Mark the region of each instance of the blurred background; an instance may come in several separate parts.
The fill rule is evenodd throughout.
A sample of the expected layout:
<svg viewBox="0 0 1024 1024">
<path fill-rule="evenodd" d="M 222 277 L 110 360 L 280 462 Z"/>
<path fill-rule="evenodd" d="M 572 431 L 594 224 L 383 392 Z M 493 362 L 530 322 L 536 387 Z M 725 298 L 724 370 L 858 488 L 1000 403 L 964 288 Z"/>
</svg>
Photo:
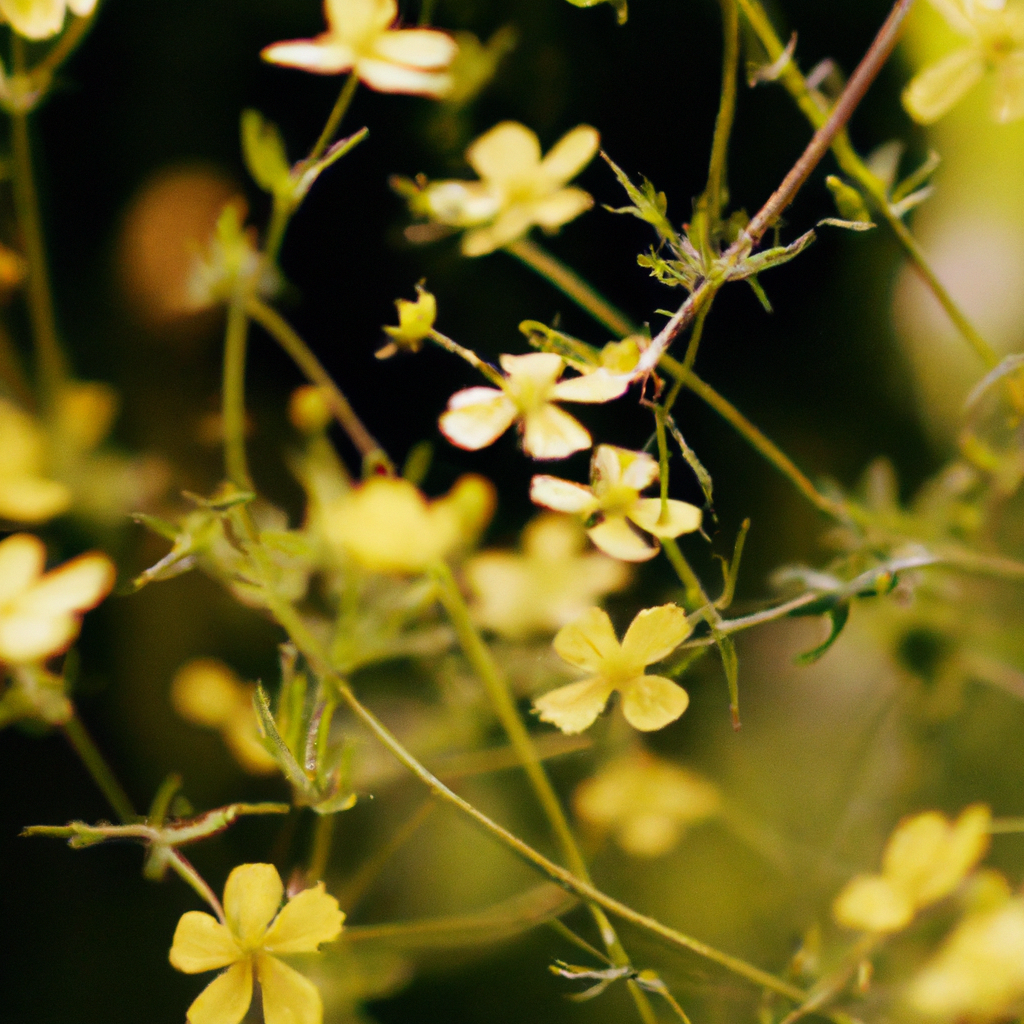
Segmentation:
<svg viewBox="0 0 1024 1024">
<path fill-rule="evenodd" d="M 422 278 L 439 301 L 438 328 L 484 355 L 526 351 L 520 320 L 550 321 L 598 345 L 610 340 L 559 294 L 503 253 L 466 261 L 453 239 L 415 248 L 402 236 L 408 212 L 387 186 L 388 175 L 465 176 L 464 146 L 501 119 L 524 121 L 547 147 L 580 122 L 597 126 L 607 153 L 634 178 L 643 173 L 668 194 L 670 218 L 680 223 L 703 188 L 719 89 L 720 25 L 714 0 L 634 0 L 623 28 L 608 5 L 582 11 L 561 0 L 438 0 L 434 23 L 487 38 L 508 25 L 516 41 L 482 96 L 462 108 L 359 90 L 344 129 L 370 126 L 370 138 L 320 179 L 291 226 L 281 259 L 291 286 L 284 310 L 398 462 L 422 439 L 436 446 L 425 490 L 438 494 L 469 469 L 498 480 L 502 499 L 488 541 L 510 544 L 531 512 L 526 492 L 533 468 L 509 437 L 476 455 L 450 448 L 435 423 L 451 391 L 475 381 L 469 369 L 437 350 L 380 363 L 381 328 Z M 190 242 L 201 245 L 225 199 L 245 194 L 253 224 L 264 224 L 268 206 L 240 163 L 239 112 L 253 106 L 280 125 L 294 158 L 317 136 L 341 82 L 262 64 L 263 45 L 323 30 L 317 0 L 109 0 L 36 122 L 37 157 L 61 332 L 79 377 L 112 382 L 123 398 L 115 439 L 127 449 L 157 453 L 171 466 L 173 489 L 208 493 L 220 478 L 220 454 L 209 422 L 219 403 L 221 317 L 175 317 Z M 599 885 L 702 939 L 780 971 L 848 875 L 875 862 L 881 839 L 906 809 L 987 799 L 1003 814 L 1020 813 L 1019 702 L 995 690 L 971 690 L 957 720 L 909 726 L 900 713 L 916 698 L 886 630 L 865 614 L 816 668 L 795 669 L 792 658 L 820 641 L 820 625 L 803 621 L 776 626 L 741 644 L 744 730 L 732 733 L 718 661 L 708 657 L 688 679 L 692 709 L 651 746 L 712 778 L 729 800 L 730 818 L 695 829 L 671 855 L 637 864 L 609 845 L 593 848 Z M 951 455 L 957 405 L 978 374 L 904 272 L 897 246 L 883 228 L 863 235 L 824 229 L 811 253 L 761 279 L 776 310 L 770 317 L 747 288 L 729 288 L 710 317 L 697 369 L 813 476 L 853 487 L 872 457 L 891 458 L 906 498 Z M 62 739 L 10 730 L 0 738 L 3 1016 L 10 1020 L 180 1023 L 201 981 L 171 971 L 166 958 L 177 917 L 196 900 L 179 882 L 145 883 L 135 847 L 70 852 L 57 843 L 16 838 L 23 825 L 101 819 L 110 813 Z M 169 771 L 181 771 L 194 806 L 286 797 L 284 785 L 243 776 L 215 734 L 192 729 L 173 715 L 168 694 L 173 673 L 190 657 L 222 657 L 246 679 L 275 680 L 277 632 L 196 573 L 106 603 L 85 623 L 77 696 L 87 721 L 141 809 Z M 937 196 L 918 218 L 952 288 L 1002 348 L 1020 347 L 1022 132 L 987 126 L 972 99 L 928 138 L 898 104 L 910 70 L 942 44 L 920 18 L 908 46 L 888 66 L 853 121 L 852 140 L 862 153 L 900 137 L 912 168 L 934 145 L 946 159 Z M 543 928 L 517 940 L 449 951 L 396 949 L 371 942 L 342 947 L 322 961 L 330 1022 L 366 1012 L 379 1021 L 619 1020 L 632 1011 L 621 989 L 580 1006 L 545 965 L 582 955 Z M 769 571 L 787 561 L 821 562 L 821 519 L 713 413 L 685 394 L 676 410 L 680 428 L 714 477 L 718 526 L 710 547 L 691 537 L 685 548 L 710 582 L 744 517 L 753 519 L 738 606 L 766 597 Z M 536 878 L 445 810 L 435 811 L 349 917 L 357 924 L 480 909 L 532 886 Z M 680 302 L 635 264 L 651 240 L 642 223 L 601 209 L 624 201 L 612 174 L 599 159 L 580 178 L 599 206 L 546 244 L 637 320 L 662 325 L 654 311 Z M 729 173 L 734 206 L 755 212 L 810 138 L 808 127 L 780 86 L 742 89 Z M 251 456 L 259 489 L 298 519 L 302 495 L 287 471 L 286 396 L 301 378 L 269 338 L 253 327 L 250 366 Z M 792 0 L 771 7 L 782 38 L 798 30 L 797 60 L 805 71 L 827 57 L 852 71 L 889 9 L 885 0 L 836 3 Z M 626 932 L 636 962 L 657 967 L 697 1021 L 723 1021 L 756 1012 L 757 993 L 700 963 Z M 396 780 L 340 819 L 330 889 L 415 812 L 423 794 Z M 277 822 L 247 821 L 194 852 L 196 863 L 218 891 L 233 864 L 301 851 L 308 820 L 282 841 Z M 164 555 L 166 546 L 132 524 L 95 534 L 62 525 L 45 533 L 57 553 L 104 545 L 127 578 Z M 467 782 L 466 795 L 543 846 L 543 828 L 512 772 Z M 649 414 L 620 406 L 583 415 L 597 437 L 640 448 L 651 430 Z M 785 218 L 787 242 L 834 212 L 824 163 Z M 659 565 L 646 568 L 620 607 L 632 609 L 670 596 L 672 581 Z M 418 681 L 398 666 L 365 684 L 383 700 L 407 701 Z M 566 793 L 594 769 L 586 753 L 558 759 L 552 770 Z M 701 499 L 682 467 L 674 474 L 674 497 Z M 17 302 L 6 311 L 16 335 L 26 334 Z M 1003 840 L 993 857 L 1008 868 L 1016 851 Z M 587 456 L 578 456 L 563 473 L 582 480 Z"/>
</svg>

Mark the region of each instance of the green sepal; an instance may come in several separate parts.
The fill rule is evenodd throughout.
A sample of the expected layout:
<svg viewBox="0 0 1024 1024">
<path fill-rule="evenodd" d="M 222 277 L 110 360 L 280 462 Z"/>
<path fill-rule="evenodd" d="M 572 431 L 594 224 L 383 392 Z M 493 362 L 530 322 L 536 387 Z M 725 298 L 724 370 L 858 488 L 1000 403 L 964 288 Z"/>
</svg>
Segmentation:
<svg viewBox="0 0 1024 1024">
<path fill-rule="evenodd" d="M 826 185 L 832 194 L 840 216 L 844 221 L 869 224 L 872 220 L 865 201 L 859 191 L 835 175 L 828 175 L 825 180 Z"/>
<path fill-rule="evenodd" d="M 241 117 L 241 139 L 244 162 L 252 178 L 259 187 L 272 195 L 287 197 L 291 195 L 293 186 L 291 171 L 283 139 L 276 124 L 265 119 L 261 113 L 254 109 L 245 109 Z"/>
<path fill-rule="evenodd" d="M 812 664 L 824 656 L 837 640 L 848 622 L 850 611 L 850 601 L 840 601 L 823 610 L 824 615 L 829 618 L 831 626 L 830 634 L 822 644 L 810 651 L 800 655 L 796 659 L 797 664 L 805 666 Z"/>
<path fill-rule="evenodd" d="M 602 152 L 602 157 L 609 165 L 634 205 L 620 208 L 605 206 L 610 212 L 631 215 L 653 226 L 662 239 L 672 242 L 676 241 L 678 236 L 667 216 L 667 198 L 665 192 L 658 192 L 652 182 L 644 176 L 639 190 L 624 171 L 606 154 Z"/>
</svg>

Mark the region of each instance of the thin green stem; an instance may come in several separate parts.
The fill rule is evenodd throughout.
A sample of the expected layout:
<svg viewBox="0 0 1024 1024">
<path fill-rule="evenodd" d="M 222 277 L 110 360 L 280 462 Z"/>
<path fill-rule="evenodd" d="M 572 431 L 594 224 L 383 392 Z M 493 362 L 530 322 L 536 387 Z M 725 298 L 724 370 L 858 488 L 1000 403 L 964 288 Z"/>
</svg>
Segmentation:
<svg viewBox="0 0 1024 1024">
<path fill-rule="evenodd" d="M 201 898 L 211 906 L 221 923 L 225 923 L 225 915 L 222 904 L 216 894 L 195 868 L 179 850 L 175 849 L 169 852 L 167 863 Z"/>
<path fill-rule="evenodd" d="M 511 254 L 563 293 L 607 329 L 620 338 L 640 333 L 640 329 L 626 315 L 605 299 L 587 282 L 572 269 L 531 239 L 523 238 L 505 247 L 505 251 Z"/>
<path fill-rule="evenodd" d="M 717 236 L 723 210 L 727 197 L 726 172 L 729 143 L 735 118 L 740 50 L 739 27 L 739 12 L 736 0 L 719 0 L 722 9 L 724 44 L 721 95 L 714 133 L 707 186 L 705 194 L 707 213 L 711 230 Z"/>
<path fill-rule="evenodd" d="M 303 339 L 277 311 L 257 298 L 250 296 L 246 308 L 249 316 L 270 334 L 308 379 L 323 391 L 333 415 L 361 455 L 365 464 L 383 465 L 393 474 L 393 466 L 384 449 L 365 426 L 343 393 Z"/>
<path fill-rule="evenodd" d="M 530 735 L 520 716 L 506 679 L 473 623 L 470 613 L 451 571 L 446 564 L 440 563 L 431 571 L 437 586 L 439 599 L 454 627 L 464 654 L 478 676 L 513 747 L 516 751 L 535 795 L 548 821 L 564 859 L 574 875 L 589 882 L 589 870 L 578 846 L 561 804 Z M 590 909 L 612 961 L 618 966 L 628 966 L 630 961 L 614 929 L 603 912 L 591 903 Z M 645 995 L 638 987 L 630 986 L 642 1019 L 653 1024 L 656 1019 Z"/>
<path fill-rule="evenodd" d="M 249 319 L 244 296 L 235 295 L 229 305 L 224 349 L 222 395 L 222 426 L 224 438 L 225 468 L 228 479 L 241 490 L 251 490 L 253 485 L 248 468 L 246 450 L 245 376 L 246 368 L 247 340 Z"/>
<path fill-rule="evenodd" d="M 476 355 L 476 353 L 436 330 L 432 330 L 429 337 L 436 345 L 461 358 L 476 369 L 498 388 L 504 388 L 505 380 L 501 373 L 494 367 Z"/>
<path fill-rule="evenodd" d="M 314 827 L 310 858 L 306 874 L 308 884 L 315 884 L 324 878 L 333 842 L 336 815 L 331 814 L 317 815 Z"/>
<path fill-rule="evenodd" d="M 683 555 L 677 542 L 670 538 L 662 539 L 662 547 L 669 561 L 684 587 L 687 606 L 692 611 L 700 610 L 706 607 L 710 603 L 704 591 L 701 581 Z"/>
<path fill-rule="evenodd" d="M 11 112 L 14 204 L 28 264 L 27 299 L 36 355 L 37 383 L 41 397 L 41 407 L 50 409 L 66 375 L 65 359 L 58 340 L 44 237 L 34 174 L 28 112 Z M 15 72 L 19 73 L 24 67 L 24 43 L 20 36 L 13 34 Z"/>
<path fill-rule="evenodd" d="M 892 212 L 883 184 L 853 148 L 845 129 L 833 139 L 832 149 L 842 170 L 862 187 L 893 232 L 918 273 L 963 337 L 988 367 L 998 365 L 998 354 L 980 334 L 954 300 L 932 269 L 914 236 L 898 216 Z M 780 71 L 779 79 L 815 129 L 820 129 L 828 118 L 828 110 L 823 108 L 794 62 L 790 58 Z M 776 62 L 783 58 L 785 48 L 759 0 L 737 0 L 745 18 L 764 47 L 770 61 Z"/>
<path fill-rule="evenodd" d="M 61 728 L 65 737 L 121 822 L 125 824 L 134 823 L 138 818 L 130 799 L 100 750 L 76 712 Z"/>
<path fill-rule="evenodd" d="M 325 124 L 324 128 L 309 154 L 306 161 L 311 164 L 322 156 L 331 143 L 354 97 L 359 81 L 357 74 L 353 70 L 346 79 Z"/>
<path fill-rule="evenodd" d="M 46 54 L 41 61 L 32 68 L 30 73 L 32 77 L 38 79 L 43 83 L 67 60 L 82 41 L 94 22 L 98 4 L 91 14 L 84 17 L 74 17 L 60 36 L 55 44 Z"/>
</svg>

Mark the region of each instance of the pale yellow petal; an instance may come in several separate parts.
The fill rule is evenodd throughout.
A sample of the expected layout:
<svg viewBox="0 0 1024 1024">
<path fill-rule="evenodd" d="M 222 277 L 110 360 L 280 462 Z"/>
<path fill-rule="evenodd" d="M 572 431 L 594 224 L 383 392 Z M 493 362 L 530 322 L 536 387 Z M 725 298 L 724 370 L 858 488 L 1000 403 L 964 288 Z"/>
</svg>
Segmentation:
<svg viewBox="0 0 1024 1024">
<path fill-rule="evenodd" d="M 320 883 L 299 893 L 286 903 L 264 938 L 262 945 L 269 953 L 286 954 L 315 952 L 321 943 L 332 942 L 340 934 L 345 915 L 340 911 L 338 901 L 326 893 L 324 883 Z"/>
<path fill-rule="evenodd" d="M 180 668 L 171 682 L 171 701 L 177 713 L 186 720 L 195 724 L 215 728 L 219 727 L 238 714 L 246 699 L 244 688 L 235 673 L 224 663 L 216 659 L 194 659 Z"/>
<path fill-rule="evenodd" d="M 587 125 L 580 125 L 563 136 L 548 152 L 541 164 L 542 172 L 553 187 L 561 186 L 573 178 L 588 165 L 597 153 L 600 146 L 600 136 L 596 129 Z"/>
<path fill-rule="evenodd" d="M 640 731 L 654 731 L 663 728 L 680 717 L 689 706 L 689 697 L 686 691 L 672 680 L 656 675 L 639 676 L 622 689 L 622 709 L 627 722 Z"/>
<path fill-rule="evenodd" d="M 251 959 L 246 957 L 231 966 L 211 982 L 190 1006 L 187 1012 L 188 1024 L 239 1024 L 245 1016 L 251 1003 L 253 984 Z"/>
<path fill-rule="evenodd" d="M 660 473 L 659 465 L 656 459 L 644 452 L 637 452 L 620 449 L 616 449 L 621 466 L 621 481 L 623 485 L 640 492 L 658 480 Z"/>
<path fill-rule="evenodd" d="M 0 661 L 12 664 L 24 664 L 43 661 L 63 651 L 73 642 L 79 631 L 79 623 L 76 617 L 64 614 L 50 615 L 12 613 L 0 616 Z"/>
<path fill-rule="evenodd" d="M 567 516 L 548 513 L 540 513 L 527 524 L 522 533 L 522 549 L 532 558 L 555 562 L 570 560 L 581 552 L 586 542 L 585 532 L 577 520 Z"/>
<path fill-rule="evenodd" d="M 467 232 L 463 237 L 461 248 L 464 255 L 471 257 L 486 255 L 513 242 L 526 233 L 534 223 L 531 213 L 531 207 L 527 205 L 517 205 L 505 209 L 492 224 Z"/>
<path fill-rule="evenodd" d="M 322 1001 L 316 986 L 298 972 L 272 956 L 261 954 L 257 960 L 257 972 L 262 992 L 264 1024 L 321 1024 L 323 1015 Z"/>
<path fill-rule="evenodd" d="M 447 73 L 432 71 L 424 71 L 401 64 L 370 58 L 358 58 L 355 67 L 356 72 L 363 83 L 373 89 L 381 92 L 433 96 L 441 96 L 451 88 L 452 80 Z"/>
<path fill-rule="evenodd" d="M 554 194 L 532 204 L 530 208 L 532 221 L 549 232 L 553 232 L 591 209 L 594 204 L 593 196 L 579 188 L 562 188 Z"/>
<path fill-rule="evenodd" d="M 271 775 L 281 770 L 278 761 L 268 750 L 259 732 L 255 711 L 249 701 L 235 719 L 225 724 L 222 731 L 222 736 L 232 755 L 241 768 L 249 774 L 258 775 Z"/>
<path fill-rule="evenodd" d="M 662 503 L 660 499 L 641 499 L 635 503 L 628 513 L 628 517 L 643 529 L 659 538 L 673 538 L 699 529 L 702 522 L 702 512 L 700 508 L 688 503 L 670 499 L 667 503 L 667 518 L 662 520 Z"/>
<path fill-rule="evenodd" d="M 0 479 L 0 518 L 8 519 L 26 523 L 42 523 L 68 510 L 72 503 L 72 493 L 66 485 L 60 482 L 36 477 L 21 476 Z"/>
<path fill-rule="evenodd" d="M 45 565 L 46 551 L 45 546 L 38 538 L 30 534 L 20 533 L 9 536 L 0 543 L 0 604 L 5 604 L 24 592 L 39 578 Z"/>
<path fill-rule="evenodd" d="M 329 36 L 323 36 L 316 40 L 298 40 L 278 43 L 265 47 L 261 52 L 262 59 L 270 63 L 296 68 L 319 74 L 337 74 L 352 70 L 356 60 L 356 55 L 350 47 L 334 40 Z"/>
<path fill-rule="evenodd" d="M 90 15 L 96 7 L 97 0 L 67 0 L 68 9 L 78 17 L 85 17 Z"/>
<path fill-rule="evenodd" d="M 503 391 L 484 387 L 474 387 L 455 393 L 449 401 L 447 410 L 439 419 L 439 429 L 451 443 L 466 450 L 478 450 L 495 442 L 516 420 L 518 413 L 516 405 Z"/>
<path fill-rule="evenodd" d="M 446 33 L 429 29 L 404 29 L 384 32 L 374 43 L 374 53 L 387 61 L 423 70 L 435 70 L 447 67 L 455 57 L 457 50 L 456 42 Z"/>
<path fill-rule="evenodd" d="M 985 70 L 985 60 L 979 48 L 971 46 L 957 50 L 919 73 L 907 86 L 902 97 L 904 106 L 912 117 L 920 123 L 928 124 L 937 120 L 950 110 L 963 96 L 981 80 Z"/>
<path fill-rule="evenodd" d="M 244 955 L 228 928 L 206 912 L 190 911 L 182 916 L 175 931 L 169 958 L 172 966 L 183 973 L 192 974 L 223 968 L 238 961 Z"/>
<path fill-rule="evenodd" d="M 40 40 L 56 35 L 63 26 L 65 15 L 65 0 L 0 0 L 0 12 L 10 23 L 15 32 L 27 39 Z"/>
<path fill-rule="evenodd" d="M 976 37 L 976 31 L 964 6 L 966 0 L 930 0 L 931 5 L 937 9 L 953 30 L 969 38 Z"/>
<path fill-rule="evenodd" d="M 279 908 L 283 893 L 283 886 L 276 867 L 270 864 L 255 863 L 240 865 L 232 870 L 225 885 L 223 902 L 227 924 L 240 944 L 247 949 L 256 948 Z"/>
<path fill-rule="evenodd" d="M 42 614 L 58 614 L 72 612 L 82 612 L 93 607 L 110 593 L 116 578 L 116 572 L 112 562 L 105 555 L 95 552 L 80 556 L 49 572 L 27 591 L 19 604 L 23 611 Z"/>
<path fill-rule="evenodd" d="M 663 660 L 689 636 L 693 629 L 683 609 L 673 603 L 642 610 L 634 618 L 626 633 L 622 643 L 623 656 L 631 663 L 643 667 Z"/>
<path fill-rule="evenodd" d="M 601 713 L 614 689 L 604 678 L 597 677 L 562 687 L 533 700 L 534 707 L 542 720 L 553 724 L 566 734 L 577 734 L 589 728 Z"/>
<path fill-rule="evenodd" d="M 985 805 L 973 805 L 963 811 L 948 833 L 939 856 L 926 877 L 921 882 L 916 893 L 920 905 L 926 905 L 943 898 L 953 892 L 987 852 L 990 844 L 991 813 Z"/>
<path fill-rule="evenodd" d="M 684 828 L 678 820 L 664 814 L 650 813 L 640 813 L 628 817 L 621 824 L 616 833 L 616 840 L 621 848 L 628 854 L 635 857 L 652 858 L 659 857 L 671 851 L 680 840 Z"/>
<path fill-rule="evenodd" d="M 523 355 L 503 354 L 499 356 L 499 364 L 510 379 L 510 386 L 517 390 L 528 389 L 546 396 L 554 386 L 565 365 L 563 358 L 555 353 L 536 352 Z"/>
<path fill-rule="evenodd" d="M 490 187 L 480 182 L 466 182 L 450 180 L 430 183 L 421 195 L 425 210 L 431 219 L 440 223 L 457 227 L 465 227 L 490 221 L 497 215 L 501 206 L 500 196 Z"/>
<path fill-rule="evenodd" d="M 650 560 L 656 556 L 660 548 L 656 541 L 649 541 L 628 523 L 624 516 L 607 516 L 602 523 L 588 529 L 588 536 L 597 547 L 611 557 L 630 562 L 641 562 Z"/>
<path fill-rule="evenodd" d="M 1000 123 L 1007 123 L 1024 117 L 1024 51 L 1017 51 L 1008 55 L 1001 60 L 996 70 L 994 90 L 992 100 L 992 113 L 995 120 Z"/>
<path fill-rule="evenodd" d="M 920 888 L 925 885 L 944 855 L 952 833 L 951 826 L 945 816 L 935 811 L 931 811 L 912 816 L 902 821 L 889 838 L 883 853 L 882 864 L 883 873 L 904 888 L 915 898 Z"/>
<path fill-rule="evenodd" d="M 606 660 L 617 658 L 621 649 L 609 616 L 601 608 L 591 607 L 577 619 L 560 630 L 553 641 L 554 648 L 561 658 L 573 666 L 596 673 L 601 671 Z"/>
<path fill-rule="evenodd" d="M 502 183 L 536 170 L 541 160 L 540 144 L 535 133 L 518 122 L 506 121 L 495 126 L 470 145 L 466 152 L 466 160 L 481 179 Z"/>
<path fill-rule="evenodd" d="M 563 459 L 576 452 L 588 449 L 592 443 L 591 435 L 576 419 L 553 404 L 548 403 L 525 415 L 523 419 L 523 449 L 530 457 L 539 460 Z"/>
<path fill-rule="evenodd" d="M 325 14 L 332 34 L 339 38 L 358 42 L 382 33 L 394 23 L 398 15 L 397 0 L 325 0 Z"/>
<path fill-rule="evenodd" d="M 883 933 L 897 931 L 909 924 L 914 914 L 914 904 L 905 891 L 885 877 L 877 875 L 860 875 L 851 880 L 836 899 L 833 905 L 833 915 L 837 923 L 845 927 L 858 930 Z"/>
<path fill-rule="evenodd" d="M 557 400 L 584 403 L 604 403 L 620 397 L 628 390 L 631 382 L 629 375 L 613 374 L 603 369 L 561 381 L 554 385 L 551 396 Z"/>
<path fill-rule="evenodd" d="M 564 513 L 586 515 L 594 511 L 598 504 L 591 490 L 583 485 L 546 475 L 536 475 L 531 480 L 530 495 L 531 501 L 535 504 Z"/>
</svg>

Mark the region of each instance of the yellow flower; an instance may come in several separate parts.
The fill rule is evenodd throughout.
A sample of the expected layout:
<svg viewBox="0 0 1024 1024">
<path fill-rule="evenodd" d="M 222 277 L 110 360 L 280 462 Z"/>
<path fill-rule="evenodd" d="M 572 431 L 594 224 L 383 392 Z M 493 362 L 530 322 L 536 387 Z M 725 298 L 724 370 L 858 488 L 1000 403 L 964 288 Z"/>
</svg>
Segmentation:
<svg viewBox="0 0 1024 1024">
<path fill-rule="evenodd" d="M 489 521 L 494 509 L 494 489 L 488 480 L 478 476 L 468 475 L 461 478 L 446 496 L 429 501 L 409 480 L 379 477 L 370 480 L 329 504 L 324 511 L 324 529 L 329 542 L 364 568 L 373 572 L 392 573 L 422 573 L 434 564 L 473 542 Z"/>
<path fill-rule="evenodd" d="M 1021 1002 L 1024 997 L 1024 900 L 1018 897 L 1007 901 L 1000 907 L 970 914 L 961 922 L 944 944 L 936 956 L 912 982 L 907 993 L 909 1003 L 918 1012 L 934 1018 L 961 1021 L 982 1021 L 1019 1016 Z"/>
<path fill-rule="evenodd" d="M 684 611 L 673 603 L 641 611 L 634 619 L 620 645 L 607 613 L 598 608 L 591 608 L 575 622 L 563 628 L 554 639 L 554 649 L 564 661 L 591 674 L 582 681 L 564 686 L 534 700 L 534 707 L 542 720 L 552 723 L 567 734 L 579 733 L 590 727 L 600 714 L 614 691 L 621 691 L 624 717 L 634 727 L 645 732 L 660 729 L 681 717 L 689 704 L 689 696 L 683 688 L 666 677 L 645 674 L 645 668 L 667 657 L 693 631 Z"/>
<path fill-rule="evenodd" d="M 394 29 L 398 13 L 396 0 L 325 0 L 324 10 L 329 30 L 316 38 L 278 43 L 264 49 L 261 56 L 269 62 L 302 69 L 319 74 L 336 74 L 352 70 L 365 85 L 378 91 L 440 96 L 450 88 L 451 80 L 446 71 L 458 51 L 454 40 L 445 33 L 430 29 Z"/>
<path fill-rule="evenodd" d="M 106 556 L 96 552 L 83 555 L 44 575 L 46 548 L 39 539 L 29 534 L 15 534 L 0 542 L 0 660 L 9 664 L 24 664 L 40 662 L 65 650 L 79 634 L 82 613 L 94 607 L 110 592 L 115 580 L 114 566 Z"/>
<path fill-rule="evenodd" d="M 387 358 L 402 350 L 415 353 L 421 349 L 423 342 L 433 331 L 437 313 L 437 305 L 435 296 L 417 284 L 417 299 L 413 301 L 402 299 L 395 300 L 400 322 L 398 326 L 384 326 L 383 330 L 394 340 L 376 352 L 377 359 Z"/>
<path fill-rule="evenodd" d="M 276 868 L 269 864 L 244 864 L 231 871 L 224 889 L 224 924 L 205 912 L 191 911 L 183 914 L 176 929 L 169 958 L 172 967 L 189 974 L 227 968 L 207 986 L 188 1009 L 188 1024 L 239 1024 L 251 1006 L 254 976 L 261 988 L 265 1024 L 321 1024 L 323 1012 L 319 991 L 311 982 L 272 954 L 314 953 L 321 943 L 333 941 L 340 933 L 344 918 L 335 899 L 325 893 L 323 883 L 299 893 L 278 910 L 284 890 Z"/>
<path fill-rule="evenodd" d="M 558 380 L 566 366 L 563 359 L 554 353 L 532 353 L 520 356 L 500 355 L 500 363 L 505 374 L 503 388 L 473 387 L 455 393 L 449 401 L 447 411 L 440 417 L 439 427 L 450 442 L 463 449 L 478 450 L 491 444 L 516 422 L 521 424 L 523 448 L 534 459 L 560 459 L 592 446 L 591 436 L 581 424 L 554 404 L 557 400 L 586 403 L 604 403 L 620 396 L 629 388 L 630 378 L 626 375 L 614 375 L 603 369 L 566 380 Z"/>
<path fill-rule="evenodd" d="M 40 523 L 66 511 L 72 503 L 72 491 L 63 483 L 46 476 L 47 448 L 45 434 L 33 418 L 6 400 L 0 399 L 0 437 L 4 438 L 0 450 L 0 517 L 21 522 Z"/>
<path fill-rule="evenodd" d="M 940 118 L 987 74 L 995 76 L 991 113 L 996 121 L 1004 123 L 1024 117 L 1024 5 L 1017 0 L 931 0 L 953 30 L 966 39 L 965 44 L 918 74 L 909 84 L 903 94 L 904 105 L 913 118 L 922 123 L 931 123 Z"/>
<path fill-rule="evenodd" d="M 566 186 L 592 159 L 599 149 L 600 137 L 596 129 L 582 124 L 568 133 L 542 158 L 540 143 L 535 133 L 518 122 L 501 122 L 471 144 L 464 155 L 480 181 L 445 180 L 431 183 L 414 203 L 414 208 L 440 224 L 471 228 L 462 238 L 462 252 L 468 256 L 481 256 L 505 246 L 526 234 L 536 224 L 551 233 L 591 208 L 594 200 L 584 189 Z"/>
<path fill-rule="evenodd" d="M 226 744 L 235 758 L 244 769 L 253 774 L 269 774 L 277 771 L 277 763 L 262 743 L 253 704 L 254 687 L 246 686 L 228 666 L 215 659 L 195 659 L 180 668 L 172 681 L 171 697 L 174 708 L 181 717 L 194 724 L 220 731 Z"/>
<path fill-rule="evenodd" d="M 720 796 L 716 787 L 695 773 L 640 752 L 613 762 L 578 787 L 573 800 L 576 813 L 582 820 L 602 831 L 613 830 L 618 845 L 627 853 L 639 857 L 657 857 L 669 852 L 679 841 L 688 826 L 714 816 L 720 808 Z"/>
<path fill-rule="evenodd" d="M 63 29 L 67 9 L 80 18 L 88 16 L 95 10 L 97 0 L 0 0 L 0 15 L 10 23 L 15 32 L 28 39 L 40 40 L 56 35 Z"/>
<path fill-rule="evenodd" d="M 833 914 L 838 923 L 846 927 L 881 933 L 898 931 L 909 924 L 917 912 L 952 893 L 986 852 L 989 844 L 990 810 L 982 805 L 971 805 L 952 823 L 940 813 L 932 811 L 916 815 L 902 822 L 890 837 L 883 854 L 881 874 L 856 876 L 841 892 L 833 905 Z"/>
<path fill-rule="evenodd" d="M 668 500 L 666 518 L 662 520 L 662 502 L 658 498 L 642 499 L 639 493 L 659 479 L 658 462 L 646 454 L 601 444 L 596 450 L 591 463 L 591 487 L 587 487 L 550 476 L 535 476 L 531 483 L 530 497 L 536 504 L 559 511 L 580 515 L 588 524 L 588 535 L 598 548 L 615 558 L 637 562 L 652 559 L 659 551 L 658 537 L 673 538 L 700 528 L 703 513 L 696 506 L 677 500 Z"/>
<path fill-rule="evenodd" d="M 471 558 L 464 567 L 465 577 L 476 599 L 472 609 L 479 625 L 509 637 L 518 638 L 534 632 L 554 631 L 579 617 L 601 596 L 623 588 L 630 579 L 630 571 L 623 564 L 596 553 L 583 554 L 581 550 L 586 540 L 584 531 L 576 520 L 563 516 L 545 513 L 532 520 L 523 531 L 522 554 L 506 551 L 486 551 Z"/>
</svg>

